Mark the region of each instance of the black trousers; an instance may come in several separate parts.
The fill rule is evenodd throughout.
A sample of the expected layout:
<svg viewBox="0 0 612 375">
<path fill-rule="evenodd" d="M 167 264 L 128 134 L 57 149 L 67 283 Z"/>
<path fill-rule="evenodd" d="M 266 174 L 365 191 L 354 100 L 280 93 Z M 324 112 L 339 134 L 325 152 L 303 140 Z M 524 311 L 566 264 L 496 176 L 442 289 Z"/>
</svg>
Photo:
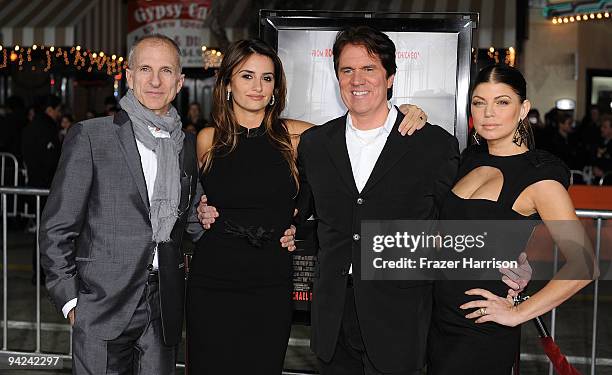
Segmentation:
<svg viewBox="0 0 612 375">
<path fill-rule="evenodd" d="M 345 305 L 342 319 L 342 323 L 334 355 L 329 363 L 318 358 L 318 362 L 319 370 L 321 375 L 418 375 L 423 374 L 423 371 L 408 371 L 388 373 L 379 371 L 371 361 L 366 352 L 362 337 L 355 305 L 354 291 L 352 287 L 352 282 L 348 284 L 346 292 Z"/>
</svg>

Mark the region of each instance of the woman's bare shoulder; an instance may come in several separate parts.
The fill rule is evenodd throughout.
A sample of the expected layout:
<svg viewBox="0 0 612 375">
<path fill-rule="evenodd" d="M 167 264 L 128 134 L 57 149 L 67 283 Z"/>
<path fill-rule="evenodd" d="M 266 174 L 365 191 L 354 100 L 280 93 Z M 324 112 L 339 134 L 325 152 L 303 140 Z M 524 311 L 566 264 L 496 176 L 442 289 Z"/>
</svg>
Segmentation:
<svg viewBox="0 0 612 375">
<path fill-rule="evenodd" d="M 198 160 L 202 160 L 204 156 L 212 147 L 215 130 L 213 127 L 206 127 L 199 131 L 197 135 L 197 142 L 196 144 Z"/>
<path fill-rule="evenodd" d="M 312 124 L 304 121 L 292 119 L 284 119 L 285 122 L 290 135 L 295 136 L 299 136 L 305 131 L 315 125 Z"/>
<path fill-rule="evenodd" d="M 199 131 L 197 135 L 197 143 L 198 147 L 205 146 L 208 148 L 212 146 L 213 139 L 215 131 L 216 130 L 212 127 L 206 127 Z"/>
</svg>

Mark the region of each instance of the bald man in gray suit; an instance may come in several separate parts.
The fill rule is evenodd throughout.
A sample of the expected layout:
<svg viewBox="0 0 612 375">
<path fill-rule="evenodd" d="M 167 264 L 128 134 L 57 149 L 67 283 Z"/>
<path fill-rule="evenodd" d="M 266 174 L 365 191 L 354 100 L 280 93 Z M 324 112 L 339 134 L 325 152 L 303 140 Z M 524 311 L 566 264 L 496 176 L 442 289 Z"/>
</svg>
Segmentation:
<svg viewBox="0 0 612 375">
<path fill-rule="evenodd" d="M 59 165 L 43 215 L 41 229 L 41 259 L 47 276 L 46 284 L 53 301 L 73 326 L 73 372 L 79 374 L 173 374 L 183 325 L 184 281 L 184 267 L 181 243 L 193 192 L 197 182 L 197 167 L 194 137 L 183 133 L 178 113 L 170 104 L 183 85 L 178 47 L 170 38 L 153 34 L 138 41 L 130 53 L 127 75 L 129 90 L 120 102 L 122 110 L 114 116 L 89 120 L 74 125 L 66 136 Z"/>
</svg>

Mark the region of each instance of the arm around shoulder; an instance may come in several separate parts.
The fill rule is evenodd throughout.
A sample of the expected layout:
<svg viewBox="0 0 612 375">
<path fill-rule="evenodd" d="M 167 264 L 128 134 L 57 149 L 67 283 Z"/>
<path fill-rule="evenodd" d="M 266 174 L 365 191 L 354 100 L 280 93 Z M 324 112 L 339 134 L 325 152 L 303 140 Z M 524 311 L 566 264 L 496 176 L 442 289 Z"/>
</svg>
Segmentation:
<svg viewBox="0 0 612 375">
<path fill-rule="evenodd" d="M 292 145 L 295 151 L 297 152 L 298 145 L 300 141 L 302 134 L 306 131 L 314 126 L 313 124 L 299 120 L 285 119 L 286 126 L 290 136 Z"/>
<path fill-rule="evenodd" d="M 291 136 L 301 136 L 302 133 L 307 130 L 314 126 L 312 123 L 307 122 L 299 120 L 289 119 L 285 119 L 284 121 L 286 122 L 287 128 Z"/>
<path fill-rule="evenodd" d="M 436 207 L 440 208 L 448 192 L 452 189 L 456 177 L 459 165 L 459 151 L 457 138 L 449 135 L 446 139 L 445 148 L 442 152 L 441 157 L 439 160 L 440 165 L 431 167 L 437 170 L 434 195 Z"/>
</svg>

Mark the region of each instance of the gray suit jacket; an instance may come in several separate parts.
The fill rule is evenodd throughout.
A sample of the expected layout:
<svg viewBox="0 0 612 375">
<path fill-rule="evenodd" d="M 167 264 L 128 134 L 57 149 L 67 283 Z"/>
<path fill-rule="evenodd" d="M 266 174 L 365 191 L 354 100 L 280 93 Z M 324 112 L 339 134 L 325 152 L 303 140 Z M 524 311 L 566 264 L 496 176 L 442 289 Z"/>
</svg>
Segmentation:
<svg viewBox="0 0 612 375">
<path fill-rule="evenodd" d="M 94 119 L 75 124 L 65 138 L 61 158 L 41 220 L 41 261 L 46 273 L 46 284 L 52 299 L 58 309 L 71 299 L 77 298 L 76 319 L 81 328 L 103 339 L 115 339 L 127 326 L 143 293 L 154 251 L 146 185 L 132 125 L 126 112 L 121 111 L 114 116 Z M 197 168 L 194 136 L 186 135 L 180 158 L 181 170 L 181 188 L 180 215 L 172 232 L 172 241 L 159 248 L 160 286 L 164 338 L 167 344 L 175 344 L 180 340 L 183 320 L 184 272 L 181 243 L 187 216 L 197 182 Z"/>
</svg>

